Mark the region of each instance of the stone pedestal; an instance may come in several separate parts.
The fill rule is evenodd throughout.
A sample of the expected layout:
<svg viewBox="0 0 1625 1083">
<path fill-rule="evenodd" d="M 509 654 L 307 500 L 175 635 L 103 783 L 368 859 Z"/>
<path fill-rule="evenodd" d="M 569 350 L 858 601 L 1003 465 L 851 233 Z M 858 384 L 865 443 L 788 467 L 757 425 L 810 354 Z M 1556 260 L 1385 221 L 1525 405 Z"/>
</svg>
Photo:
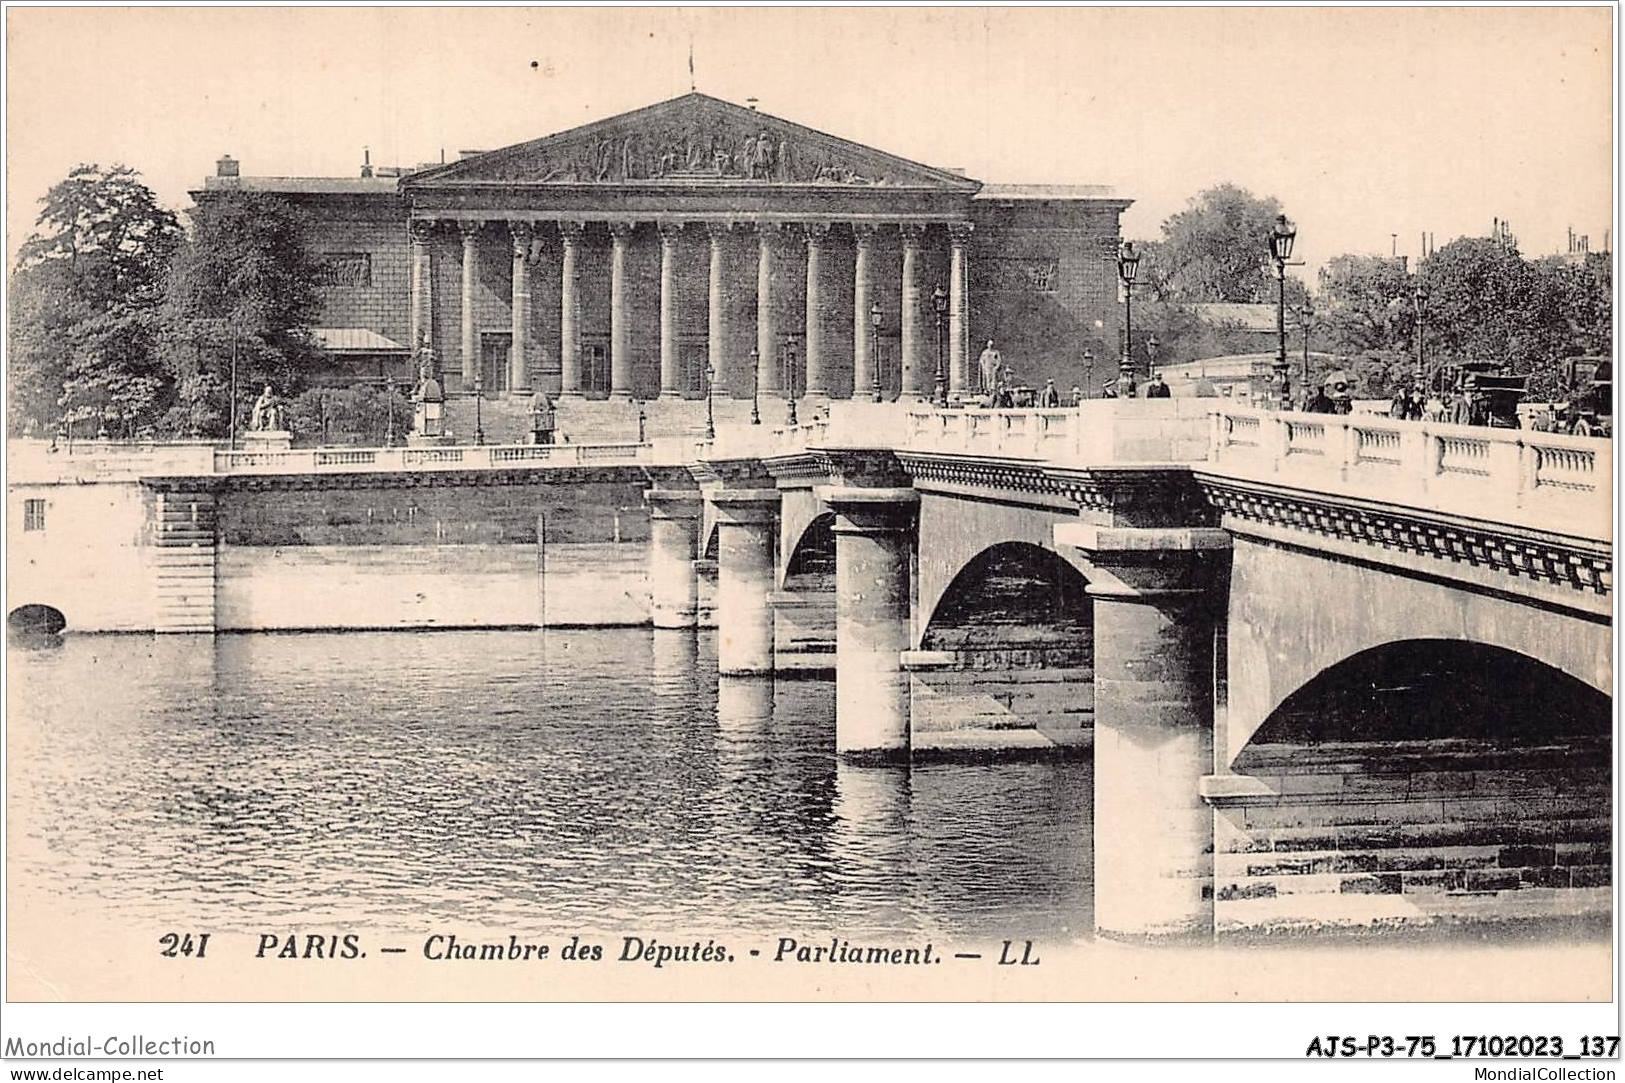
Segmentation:
<svg viewBox="0 0 1625 1083">
<path fill-rule="evenodd" d="M 652 624 L 657 629 L 696 627 L 698 587 L 693 567 L 696 558 L 702 499 L 698 490 L 655 489 L 646 490 L 645 497 L 650 509 L 649 573 Z"/>
<path fill-rule="evenodd" d="M 239 437 L 240 450 L 254 452 L 286 451 L 291 449 L 292 439 L 291 433 L 286 430 L 261 430 L 242 433 Z"/>
<path fill-rule="evenodd" d="M 765 674 L 773 671 L 773 616 L 769 598 L 774 585 L 774 544 L 779 493 L 776 489 L 723 490 L 709 495 L 717 514 L 718 532 L 716 615 L 718 631 L 717 653 L 719 673 L 727 675 Z"/>
<path fill-rule="evenodd" d="M 1135 938 L 1210 934 L 1212 927 L 1212 817 L 1200 794 L 1200 779 L 1211 771 L 1213 739 L 1213 619 L 1210 583 L 1230 543 L 1227 533 L 1211 529 L 1126 529 L 1064 523 L 1054 529 L 1057 545 L 1074 547 L 1083 554 L 1093 604 L 1095 708 L 1094 733 L 1095 921 L 1097 933 Z"/>
<path fill-rule="evenodd" d="M 836 513 L 836 742 L 838 755 L 850 760 L 879 762 L 907 760 L 910 747 L 908 678 L 901 665 L 901 654 L 909 645 L 911 559 L 918 497 L 913 489 L 900 488 L 823 487 L 817 493 Z"/>
</svg>

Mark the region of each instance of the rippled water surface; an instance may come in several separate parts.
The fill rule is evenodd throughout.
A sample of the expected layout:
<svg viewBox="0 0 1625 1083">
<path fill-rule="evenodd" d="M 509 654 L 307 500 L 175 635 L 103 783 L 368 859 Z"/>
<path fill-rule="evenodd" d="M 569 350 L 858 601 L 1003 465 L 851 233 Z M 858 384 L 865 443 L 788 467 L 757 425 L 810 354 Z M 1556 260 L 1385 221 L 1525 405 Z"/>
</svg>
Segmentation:
<svg viewBox="0 0 1625 1083">
<path fill-rule="evenodd" d="M 594 928 L 899 931 L 1081 936 L 1090 927 L 1091 787 L 1088 762 L 922 765 L 911 770 L 838 766 L 834 758 L 832 681 L 717 679 L 710 636 L 639 630 L 67 638 L 54 648 L 9 650 L 9 771 L 13 881 L 72 905 L 116 904 L 134 916 L 251 930 L 271 921 L 416 927 L 434 920 Z"/>
</svg>

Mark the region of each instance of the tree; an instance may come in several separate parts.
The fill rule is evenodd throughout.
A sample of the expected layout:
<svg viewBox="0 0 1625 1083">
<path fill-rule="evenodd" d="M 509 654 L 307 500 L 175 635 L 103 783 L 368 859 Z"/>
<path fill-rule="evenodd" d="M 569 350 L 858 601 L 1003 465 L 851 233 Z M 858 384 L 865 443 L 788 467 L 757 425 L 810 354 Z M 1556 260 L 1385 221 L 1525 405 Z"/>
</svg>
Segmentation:
<svg viewBox="0 0 1625 1083">
<path fill-rule="evenodd" d="M 1387 257 L 1345 254 L 1331 258 L 1320 275 L 1317 314 L 1324 339 L 1338 352 L 1351 355 L 1372 352 L 1404 352 L 1414 341 L 1415 315 L 1414 284 L 1401 261 Z"/>
<path fill-rule="evenodd" d="M 167 290 L 164 334 L 168 352 L 181 371 L 210 374 L 224 387 L 235 351 L 240 398 L 261 384 L 270 383 L 282 394 L 295 394 L 302 387 L 305 374 L 320 355 L 308 331 L 322 308 L 316 284 L 319 268 L 307 245 L 305 218 L 287 202 L 264 193 L 241 191 L 213 194 L 192 211 L 192 235 L 173 260 Z M 186 421 L 205 425 L 205 435 L 221 435 L 227 422 L 209 422 L 214 413 L 226 417 L 223 403 L 212 413 L 193 402 L 184 409 Z"/>
<path fill-rule="evenodd" d="M 128 166 L 79 165 L 44 195 L 35 233 L 22 244 L 10 292 L 12 316 L 9 332 L 12 423 L 54 426 L 58 418 L 95 415 L 126 429 L 151 420 L 169 381 L 157 354 L 155 329 L 162 284 L 182 236 L 178 222 Z"/>
<path fill-rule="evenodd" d="M 1275 276 L 1267 241 L 1282 207 L 1274 197 L 1261 198 L 1234 184 L 1226 183 L 1202 191 L 1191 199 L 1188 207 L 1163 221 L 1161 241 L 1147 244 L 1141 272 L 1155 298 L 1186 302 L 1262 302 L 1276 299 Z"/>
</svg>

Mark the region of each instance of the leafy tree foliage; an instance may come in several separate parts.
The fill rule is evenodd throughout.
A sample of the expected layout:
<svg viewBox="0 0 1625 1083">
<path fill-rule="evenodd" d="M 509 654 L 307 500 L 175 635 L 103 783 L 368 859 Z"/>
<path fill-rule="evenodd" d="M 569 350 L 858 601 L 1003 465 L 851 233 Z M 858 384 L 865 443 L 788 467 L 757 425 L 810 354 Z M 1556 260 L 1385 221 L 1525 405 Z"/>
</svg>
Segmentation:
<svg viewBox="0 0 1625 1083">
<path fill-rule="evenodd" d="M 1164 220 L 1161 240 L 1146 245 L 1141 272 L 1152 298 L 1184 302 L 1260 302 L 1276 300 L 1276 282 L 1267 242 L 1282 207 L 1274 197 L 1259 198 L 1241 187 L 1226 183 L 1202 191 L 1192 198 L 1187 208 Z"/>
<path fill-rule="evenodd" d="M 346 389 L 315 388 L 304 391 L 289 403 L 289 428 L 303 442 L 313 444 L 350 444 L 377 446 L 384 444 L 389 431 L 390 414 L 393 410 L 394 432 L 398 439 L 410 428 L 413 406 L 399 391 L 388 391 L 365 385 L 356 385 Z"/>
<path fill-rule="evenodd" d="M 19 427 L 54 427 L 60 418 L 87 419 L 125 436 L 151 418 L 168 383 L 156 347 L 157 314 L 165 275 L 182 237 L 178 221 L 140 180 L 137 172 L 125 166 L 79 165 L 43 196 L 35 232 L 22 245 L 10 290 L 10 416 Z"/>
<path fill-rule="evenodd" d="M 290 204 L 266 193 L 242 191 L 214 194 L 192 211 L 192 234 L 175 257 L 168 282 L 164 330 L 167 349 L 181 371 L 209 375 L 226 387 L 235 353 L 239 394 L 268 382 L 284 394 L 296 392 L 319 354 L 308 331 L 320 312 L 316 262 L 307 246 L 305 218 Z M 195 403 L 185 406 L 185 421 L 205 424 L 205 435 L 222 435 L 225 422 L 206 419 L 228 417 L 223 400 L 206 411 Z"/>
</svg>

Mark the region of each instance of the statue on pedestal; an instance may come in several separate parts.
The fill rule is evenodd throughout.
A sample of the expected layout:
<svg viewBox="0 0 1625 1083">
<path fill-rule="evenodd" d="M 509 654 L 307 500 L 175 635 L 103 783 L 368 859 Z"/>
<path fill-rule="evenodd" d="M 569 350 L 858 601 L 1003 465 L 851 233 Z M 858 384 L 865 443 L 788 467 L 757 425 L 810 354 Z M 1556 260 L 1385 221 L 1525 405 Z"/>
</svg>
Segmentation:
<svg viewBox="0 0 1625 1083">
<path fill-rule="evenodd" d="M 260 432 L 284 431 L 284 425 L 282 408 L 270 384 L 266 384 L 262 392 L 253 407 L 249 426 L 251 431 Z"/>
</svg>

